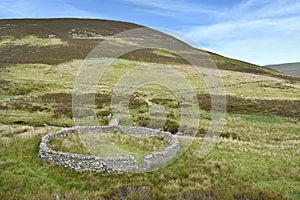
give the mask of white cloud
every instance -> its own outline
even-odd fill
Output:
[[[177,13],[180,12],[191,13],[189,12],[197,13],[201,13],[219,15],[218,11],[210,7],[198,4],[194,4],[186,2],[173,1],[167,0],[163,1],[159,0],[151,0],[147,1],[143,0],[123,0],[140,6],[151,8],[149,9],[153,11],[153,8],[164,10],[173,11]],[[157,15],[163,15],[163,13],[156,12]]]
[[[238,7],[241,10],[234,10],[235,14],[240,16],[239,20],[232,19],[232,15],[228,14],[227,20],[222,21],[211,25],[193,27],[181,31],[191,38],[196,41],[205,49],[215,51],[227,56],[236,58],[250,62],[262,65],[277,63],[294,62],[299,62],[300,58],[299,54],[300,50],[300,15],[295,14],[295,9],[300,9],[300,2],[293,1],[270,3],[270,1],[264,1],[264,6],[245,12],[249,7],[258,6],[254,4],[256,0],[247,1]],[[277,8],[277,10],[270,9],[268,8]]]
[[[151,9],[139,8],[135,8],[137,9],[133,9],[140,12],[147,13],[154,15],[162,16],[171,17],[175,17],[175,14],[171,12],[163,12]]]
[[[245,2],[233,8],[232,8],[231,12],[237,15],[238,17],[243,18],[251,18],[253,19],[278,17],[282,17],[294,14],[298,14],[299,12],[300,6],[300,2],[297,0],[281,0],[283,1],[275,0],[249,0]]]

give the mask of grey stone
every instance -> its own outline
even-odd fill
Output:
[[[105,173],[141,172],[156,170],[158,166],[161,167],[167,164],[176,158],[180,148],[177,138],[168,132],[163,132],[158,130],[141,127],[112,126],[93,126],[91,127],[77,127],[61,130],[55,133],[52,133],[44,136],[40,144],[39,154],[42,159],[49,161],[63,167],[68,167],[78,171],[91,171]],[[49,148],[49,145],[52,139],[56,137],[65,137],[70,134],[80,134],[86,132],[92,132],[99,133],[108,131],[120,131],[129,134],[139,135],[145,137],[162,136],[164,140],[168,142],[169,146],[159,152],[153,152],[145,156],[143,166],[138,167],[137,160],[132,156],[122,156],[110,157],[92,156],[55,151]]]

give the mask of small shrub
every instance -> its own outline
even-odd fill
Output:
[[[146,127],[150,122],[150,118],[146,116],[142,115],[143,116],[139,116],[138,119],[138,125],[141,126]]]
[[[232,138],[233,139],[239,140],[240,138],[236,133],[226,132],[222,132],[220,135],[220,137],[228,138]]]
[[[138,185],[134,184],[131,184],[118,187],[115,191],[114,191],[109,194],[107,199],[112,200],[122,199],[125,200],[134,200],[141,199],[145,200],[158,199],[164,199],[163,197],[158,190],[153,187],[147,183],[140,182],[142,183],[138,183]]]
[[[57,105],[53,112],[54,112],[53,118],[54,117],[61,117],[59,116],[64,115],[70,118],[74,117],[73,116],[72,109],[73,108],[64,104],[60,104],[58,105]]]
[[[178,132],[179,124],[177,122],[173,121],[172,121],[169,119],[167,119],[164,127],[164,130],[170,132],[174,134],[174,133]]]

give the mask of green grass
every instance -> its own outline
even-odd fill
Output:
[[[227,87],[226,86],[226,91],[230,94],[234,95],[235,96],[246,98],[263,99],[285,99],[298,100],[300,96],[299,97],[298,91],[300,87],[300,85],[298,84],[289,84],[289,82],[283,82],[283,84],[280,80],[274,81],[275,80],[269,81],[267,80],[263,82],[251,82],[243,84],[239,84]],[[255,92],[250,92],[254,88],[255,88]]]
[[[31,35],[24,37],[20,38],[15,38],[12,36],[2,38],[2,39],[0,42],[0,47],[4,45],[14,45],[19,46],[23,45],[36,46],[42,46],[40,47],[55,45],[67,45],[67,42],[63,42],[61,39],[57,38],[41,38]]]
[[[167,147],[168,143],[164,141],[161,137],[141,137],[123,133],[119,132],[113,133],[104,133],[100,135],[96,135],[93,133],[85,133],[81,135],[75,134],[69,135],[66,137],[58,138],[54,138],[51,143],[51,148],[57,151],[67,152],[81,154],[101,156],[121,156],[130,155],[135,156],[141,166],[144,160],[144,156],[155,151],[160,151]]]
[[[173,58],[178,57],[180,57],[175,54],[165,49],[158,49],[154,51],[154,53],[161,56],[169,57]]]
[[[270,117],[255,115],[236,115],[248,121],[259,122],[267,123],[280,124],[285,122],[285,118],[278,116],[268,116]]]
[[[283,199],[276,192],[281,191],[284,196],[293,199],[299,199],[300,179],[299,136],[299,122],[295,123],[285,122],[274,127],[273,123],[243,120],[241,117],[229,116],[227,120],[226,131],[232,130],[236,127],[241,140],[236,140],[221,138],[211,153],[202,160],[198,156],[202,142],[202,138],[196,138],[186,153],[171,165],[155,172],[142,174],[103,175],[95,173],[85,172],[79,173],[70,169],[65,169],[41,160],[38,156],[38,147],[41,136],[35,136],[23,139],[11,136],[9,141],[0,140],[0,166],[0,179],[1,183],[0,196],[14,198],[50,198],[56,195],[61,196],[66,195],[89,198],[107,198],[129,187],[145,186],[149,189],[153,198],[166,199],[173,199],[177,196],[184,195],[191,195],[198,191],[216,196],[220,198],[231,199],[231,195],[241,195],[243,191],[250,196],[260,193],[269,196],[273,195],[274,199]],[[122,147],[122,140],[118,139],[123,135],[111,134],[115,141]],[[126,149],[135,152],[136,148]],[[179,142],[184,142],[184,136]],[[276,135],[277,141],[273,139]]]
[[[31,112],[19,110],[15,110],[5,111],[1,110],[0,113],[1,113],[0,118],[0,122],[4,124],[18,124],[29,125],[39,127],[47,125],[60,126],[73,126],[74,124],[73,120],[64,116],[58,117],[56,119],[54,118],[52,113],[46,112],[41,112],[39,111],[35,112]]]
[[[281,79],[266,76],[237,72],[224,71],[223,77],[227,94],[232,96],[245,98],[260,99],[286,99],[295,100],[299,99],[298,91],[300,87],[298,82],[293,83],[289,81],[285,81]],[[74,60],[73,62],[63,63],[56,65],[34,64],[18,64],[10,67],[10,70],[2,73],[2,77],[7,81],[12,81],[11,85],[18,80],[19,83],[22,79],[22,84],[27,82],[31,84],[32,81],[37,82],[40,84],[57,84],[69,89],[70,92],[73,87],[76,73],[78,71],[83,60]],[[108,68],[103,75],[99,83],[109,91],[112,90],[112,86],[118,82],[124,75],[128,71],[145,64],[142,62],[130,61],[122,59],[119,59]],[[170,67],[183,74],[186,78],[191,83],[193,88],[199,93],[209,93],[205,85],[205,79],[201,78],[190,66],[183,65],[159,65],[163,68],[166,67]],[[162,88],[148,87],[148,93],[161,93],[165,92]],[[109,59],[99,59],[94,61],[96,65],[103,65],[109,61]],[[58,86],[54,86],[52,87],[47,87],[50,91],[57,90]],[[253,92],[253,88],[255,88],[257,92]]]
[[[112,144],[125,150],[126,151],[134,153],[138,153],[147,154],[156,151],[160,151],[164,149],[168,144],[168,143],[164,141],[162,137],[142,137],[125,134],[120,132],[115,132],[117,133],[108,134],[108,138],[112,143]]]
[[[0,94],[0,101],[7,99],[11,96],[7,95]]]
[[[58,151],[65,152],[73,153],[90,155],[90,153],[89,152],[81,141],[80,137],[76,134],[76,135],[71,134],[73,135],[69,135],[66,137],[60,137],[54,138],[52,139],[50,147],[54,150]]]

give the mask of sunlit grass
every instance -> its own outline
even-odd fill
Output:
[[[28,36],[20,38],[16,38],[11,36],[2,38],[0,41],[0,47],[4,45],[14,45],[19,46],[23,45],[36,46],[43,46],[62,45],[67,45],[67,42],[65,42],[58,38],[41,38],[31,35]]]

